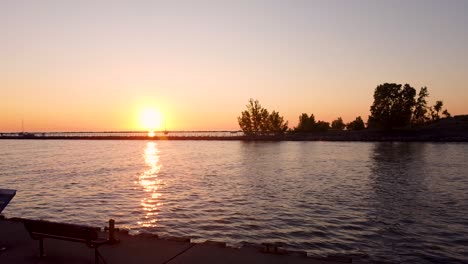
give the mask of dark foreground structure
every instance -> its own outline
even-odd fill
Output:
[[[119,242],[100,247],[100,263],[114,264],[127,263],[153,264],[164,263],[178,264],[187,263],[238,263],[307,264],[369,263],[342,256],[332,256],[320,258],[308,257],[305,252],[295,251],[288,251],[274,245],[251,245],[238,248],[227,247],[225,243],[215,242],[191,243],[189,238],[160,238],[156,235],[150,234],[143,234],[132,236],[125,231],[120,231],[115,235]],[[2,219],[0,223],[0,240],[7,246],[6,250],[0,252],[0,263],[10,264],[51,263],[95,263],[94,252],[82,243],[77,243],[55,239],[44,239],[45,257],[39,258],[39,250],[38,243],[30,237],[24,226],[23,220],[15,219]],[[107,237],[107,233],[101,232],[100,236]]]

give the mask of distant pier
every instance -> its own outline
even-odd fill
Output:
[[[24,132],[0,133],[0,139],[77,139],[100,140],[112,139],[117,140],[239,140],[245,138],[243,131],[156,131],[152,132],[144,131],[103,131],[101,132]]]
[[[403,129],[387,131],[370,130],[370,129],[356,131],[344,130],[331,130],[324,132],[301,133],[287,132],[284,134],[277,134],[247,135],[241,131],[156,131],[152,132],[144,131],[114,131],[92,132],[18,132],[0,133],[0,139],[49,140],[207,140],[230,141],[236,140],[247,141],[340,141],[381,142],[468,142],[468,122],[457,124],[452,127],[435,125],[430,127]]]

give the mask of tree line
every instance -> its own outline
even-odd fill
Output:
[[[442,111],[443,106],[443,102],[439,100],[432,106],[428,106],[427,99],[429,96],[428,87],[422,87],[416,98],[416,89],[407,84],[403,85],[394,83],[385,83],[378,86],[374,92],[374,101],[370,108],[371,115],[369,116],[368,123],[368,128],[388,129],[399,128],[409,126],[419,126],[431,122],[439,120],[442,115],[447,118],[451,116],[447,109]]]
[[[360,130],[365,128],[365,124],[360,116],[350,123],[345,124],[342,118],[339,117],[331,123],[319,120],[317,122],[313,114],[309,115],[304,112],[299,118],[298,126],[291,129],[288,126],[288,121],[285,121],[283,116],[280,116],[279,112],[273,110],[271,113],[266,109],[262,107],[258,100],[255,100],[251,98],[246,106],[246,110],[244,110],[238,118],[238,122],[241,129],[246,135],[274,135],[283,134],[286,132],[314,132],[327,131],[331,129],[336,130],[341,130],[345,129],[352,130]]]
[[[361,116],[356,117],[356,119],[346,124],[340,116],[330,123],[322,120],[316,121],[314,114],[302,113],[299,117],[299,121],[297,126],[293,128],[288,128],[288,122],[276,111],[269,112],[268,110],[262,107],[258,100],[250,99],[245,109],[238,118],[238,122],[241,129],[246,135],[274,135],[283,134],[287,132],[296,133],[321,132],[332,130],[362,130],[368,128],[389,130],[395,128],[400,128],[410,126],[420,126],[440,119],[441,115],[445,117],[451,116],[447,109],[443,110],[443,102],[439,100],[432,106],[428,106],[427,99],[429,95],[427,87],[422,87],[416,98],[416,90],[408,84],[403,85],[394,83],[385,83],[376,87],[374,94],[374,101],[370,108],[371,115],[368,117],[367,128]]]

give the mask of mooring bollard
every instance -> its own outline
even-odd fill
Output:
[[[109,222],[109,229],[108,240],[112,242],[117,242],[117,239],[115,239],[115,221],[114,219],[110,219]]]

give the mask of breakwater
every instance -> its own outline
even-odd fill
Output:
[[[408,129],[406,130],[380,131],[371,130],[353,131],[335,131],[304,133],[288,133],[281,135],[246,135],[241,131],[177,131],[165,132],[161,131],[152,133],[138,131],[86,132],[44,132],[14,133],[0,133],[0,139],[19,139],[52,140],[231,140],[254,141],[351,141],[374,142],[468,142],[468,130],[449,130]]]

